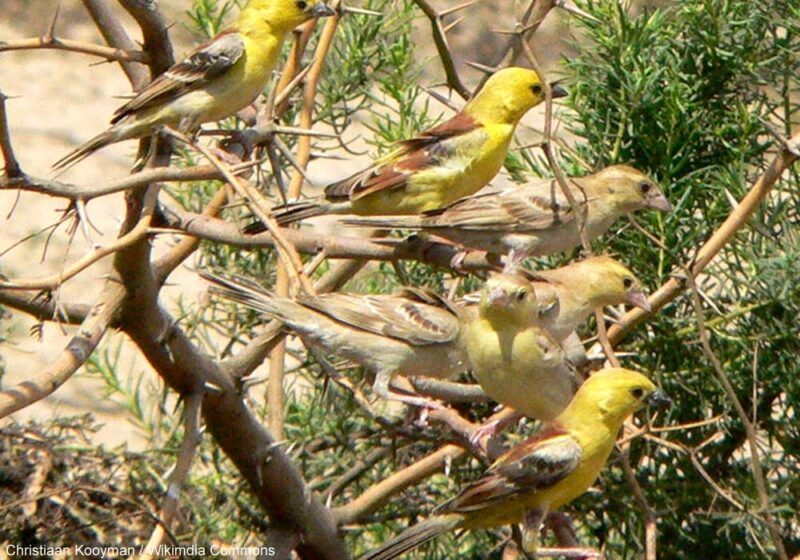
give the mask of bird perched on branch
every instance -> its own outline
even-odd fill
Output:
[[[625,266],[608,256],[596,256],[573,262],[557,269],[536,271],[532,276],[532,285],[538,297],[543,298],[550,290],[558,300],[558,311],[547,315],[540,323],[555,340],[561,343],[585,321],[589,315],[598,308],[626,303],[650,312],[651,307],[639,279]]]
[[[557,181],[553,179],[540,180],[522,187],[485,190],[473,196],[462,198],[443,208],[431,211],[421,216],[370,217],[343,220],[347,224],[360,226],[423,231],[467,247],[484,250],[498,254],[514,253],[515,258],[546,255],[569,250],[581,244],[577,214],[582,215],[587,239],[591,240],[605,233],[616,219],[627,213],[648,208],[666,212],[671,209],[670,204],[656,183],[640,171],[625,165],[612,165],[590,176],[569,178],[569,187],[578,207],[577,212],[571,206]]]
[[[457,529],[483,529],[524,522],[522,549],[533,554],[538,547],[538,536],[543,521],[549,512],[558,509],[581,495],[596,481],[612,450],[617,436],[625,420],[632,414],[648,405],[665,405],[670,402],[667,396],[648,379],[639,373],[621,368],[610,368],[592,375],[580,388],[566,409],[531,438],[506,452],[486,472],[484,476],[469,484],[455,497],[437,508],[435,516],[408,529],[379,548],[363,556],[359,560],[390,560],[446,532]]]
[[[285,36],[299,25],[311,19],[334,15],[334,10],[324,4],[310,0],[249,0],[232,26],[222,31],[208,42],[194,49],[181,61],[159,76],[115,112],[110,128],[69,153],[54,164],[55,169],[67,168],[109,144],[150,135],[158,127],[167,125],[191,132],[203,123],[227,118],[252,103],[265,88],[277,63]]]
[[[442,124],[400,144],[396,149],[363,171],[326,187],[324,199],[295,203],[275,210],[274,217],[283,225],[305,218],[332,213],[351,213],[361,215],[417,214],[443,207],[457,198],[473,194],[486,185],[499,171],[504,161],[517,124],[527,111],[545,100],[539,75],[533,70],[511,67],[496,72],[458,114]],[[566,91],[557,85],[552,85],[553,98],[566,96]]]
[[[332,293],[315,296],[299,296],[294,299],[278,297],[254,282],[240,277],[225,277],[201,271],[201,276],[212,284],[211,292],[244,305],[278,320],[300,336],[304,342],[357,363],[375,374],[373,390],[381,397],[416,406],[436,408],[438,404],[419,395],[409,395],[393,390],[389,385],[395,375],[447,378],[467,369],[466,356],[460,344],[461,328],[459,310],[433,292],[419,289],[405,289],[397,295],[372,295]]]
[[[530,282],[517,275],[505,273],[492,275],[483,288],[477,316],[465,325],[463,339],[473,374],[486,393],[496,401],[525,415],[545,421],[552,419],[566,407],[580,382],[566,359],[558,341],[553,338],[542,325],[549,320],[548,315],[558,312],[557,297],[553,293],[549,303],[542,295],[538,297]]]

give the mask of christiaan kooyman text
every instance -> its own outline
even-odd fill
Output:
[[[76,545],[70,546],[29,545],[6,544],[4,551],[8,557],[29,557],[33,556],[52,557],[78,557],[125,558],[146,553],[159,557],[170,556],[197,556],[267,557],[276,555],[276,548],[267,546],[255,547],[238,547],[225,545],[213,544],[208,547],[192,545],[188,546],[180,546],[160,545],[156,547],[138,546],[119,546],[115,545],[103,546]]]

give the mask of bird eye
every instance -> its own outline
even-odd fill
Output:
[[[638,387],[631,390],[631,394],[634,398],[639,399],[644,395],[644,389],[642,388],[638,388]]]
[[[306,9],[308,4],[307,3],[305,0],[297,0],[296,4],[297,6],[300,10],[304,10]]]
[[[652,187],[652,186],[649,182],[645,181],[642,181],[639,186],[642,193],[648,193]]]
[[[539,84],[534,84],[530,88],[534,95],[540,95],[542,92],[542,86]]]
[[[523,288],[520,288],[516,293],[516,299],[521,302],[526,298],[527,294],[527,290]]]
[[[623,284],[626,289],[630,288],[633,286],[634,282],[633,278],[629,277],[625,277],[624,279],[623,277]]]

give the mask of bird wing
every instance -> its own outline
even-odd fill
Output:
[[[354,201],[374,193],[403,187],[414,173],[437,165],[456,153],[465,142],[474,143],[485,141],[486,133],[478,122],[467,114],[459,113],[455,117],[436,127],[422,133],[417,137],[401,142],[398,149],[378,161],[369,168],[343,180],[328,185],[325,190],[325,195],[328,200],[349,200]]]
[[[352,327],[375,334],[390,337],[414,345],[424,345],[454,341],[459,331],[458,317],[448,308],[437,305],[432,305],[405,297],[380,295],[371,296],[335,293],[322,295],[315,297],[302,297],[297,299],[304,305]]]
[[[547,179],[519,188],[494,189],[457,200],[446,207],[429,212],[426,224],[435,227],[455,227],[466,230],[485,230],[490,228],[496,231],[512,231],[517,232],[543,230],[558,224],[568,223],[574,220],[574,213],[566,198],[555,180]],[[579,190],[575,196],[579,201],[586,200]]]
[[[128,115],[161,103],[166,99],[178,97],[184,93],[201,87],[210,80],[225,73],[241,58],[245,51],[245,41],[235,29],[229,29],[220,33],[208,42],[199,46],[192,51],[180,62],[174,65],[150,83],[132,99],[116,111],[111,122],[116,123]]]
[[[562,428],[555,424],[552,424],[525,442],[513,448],[502,456],[489,468],[484,476],[468,485],[454,498],[440,507],[437,511],[466,513],[483,509],[521,494],[529,494],[534,491],[552,486],[567,477],[579,464],[582,454],[581,448],[577,441]]]

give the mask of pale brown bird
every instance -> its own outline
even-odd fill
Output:
[[[461,329],[460,310],[433,292],[421,289],[406,289],[395,295],[374,295],[331,293],[314,296],[301,295],[294,299],[278,297],[255,282],[241,277],[225,277],[201,271],[200,275],[211,283],[211,292],[251,308],[279,321],[301,337],[306,344],[343,357],[362,366],[375,374],[373,390],[380,397],[422,407],[438,407],[436,402],[418,395],[403,394],[389,386],[393,376],[447,378],[467,369],[466,355],[460,343]]]
[[[395,229],[406,229],[425,232],[469,248],[480,249],[499,254],[513,253],[515,261],[528,256],[542,256],[569,250],[581,244],[576,213],[554,179],[542,179],[521,187],[498,189],[486,189],[470,197],[462,198],[443,208],[418,216],[369,217],[346,219],[342,222],[351,225]],[[618,218],[628,213],[648,208],[667,212],[671,209],[670,204],[656,183],[640,171],[625,165],[612,165],[590,176],[570,178],[569,183],[579,211],[583,216],[587,238],[591,240],[605,233]]]

